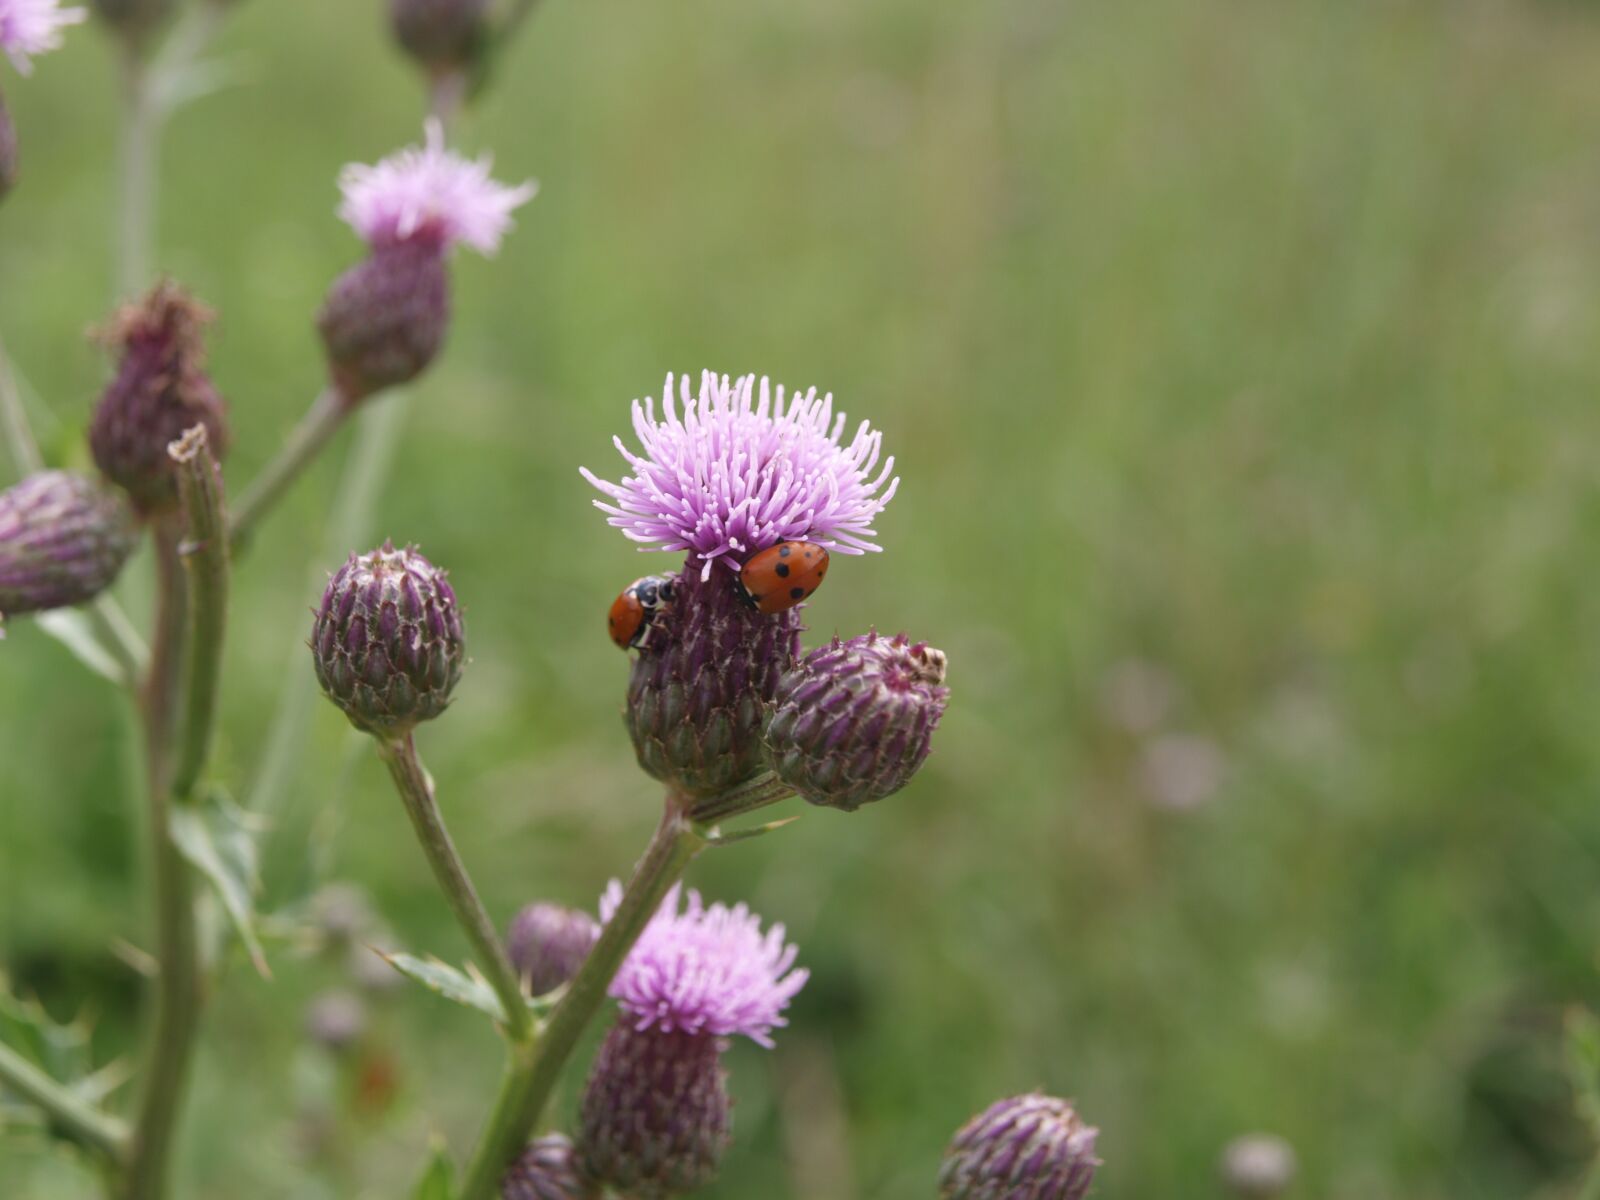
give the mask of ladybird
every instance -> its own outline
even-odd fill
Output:
[[[669,609],[675,596],[676,584],[672,578],[663,576],[646,576],[634,581],[613,601],[608,618],[608,628],[612,640],[620,649],[646,648],[661,615]]]
[[[824,547],[810,542],[786,541],[759,552],[746,562],[739,575],[739,586],[742,598],[748,606],[762,613],[777,613],[793,607],[816,591],[825,578],[829,565],[829,553]]]

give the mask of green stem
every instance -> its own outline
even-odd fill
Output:
[[[98,1109],[3,1043],[0,1043],[0,1085],[42,1110],[58,1125],[67,1130],[79,1141],[94,1148],[115,1163],[122,1161],[128,1147],[128,1131],[122,1122]]]
[[[126,1200],[157,1200],[165,1194],[170,1151],[188,1071],[201,1004],[201,982],[190,870],[171,836],[171,740],[178,695],[187,599],[179,546],[180,527],[167,518],[154,528],[157,578],[156,620],[149,677],[143,695],[150,842],[159,971],[156,991],[154,1024],[123,1194]]]
[[[119,227],[116,287],[119,300],[131,297],[150,284],[157,183],[157,163],[160,121],[153,99],[150,72],[138,39],[122,38],[119,45],[123,78],[120,182],[117,197]]]
[[[604,1001],[610,982],[664,897],[705,844],[687,815],[685,799],[669,794],[663,816],[624,893],[623,898],[555,1010],[535,1049],[513,1057],[488,1123],[467,1170],[459,1200],[487,1200],[495,1195],[500,1177],[529,1139],[580,1037]]]
[[[229,589],[229,545],[220,474],[210,451],[204,425],[196,425],[168,450],[178,468],[178,484],[188,532],[181,552],[188,578],[191,614],[187,663],[188,676],[173,793],[177,802],[189,801],[210,753],[215,727]]]
[[[489,917],[451,839],[438,806],[432,782],[418,756],[411,734],[391,741],[378,740],[379,749],[400,794],[420,844],[438,882],[480,962],[481,967],[505,1010],[507,1031],[514,1043],[530,1043],[535,1035],[534,1022],[516,970],[511,963],[497,929]]]
[[[312,462],[350,414],[352,407],[337,389],[330,387],[322,392],[296,427],[292,430],[278,454],[243,492],[235,508],[230,529],[230,540],[236,550],[247,540],[254,527]]]

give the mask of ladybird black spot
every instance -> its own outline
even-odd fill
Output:
[[[787,558],[791,553],[791,547],[787,545],[782,545],[779,549],[779,558]]]
[[[775,568],[776,574],[781,578],[786,578],[790,573],[790,568],[788,564],[779,562]]]
[[[795,600],[799,600],[804,598],[806,594],[806,590],[802,587],[795,587],[790,590],[790,597]]]

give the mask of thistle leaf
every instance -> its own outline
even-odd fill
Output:
[[[272,978],[255,926],[254,897],[258,884],[258,851],[246,814],[220,791],[209,790],[195,804],[177,806],[172,814],[172,839],[186,859],[208,880],[258,973],[264,978]]]
[[[432,1148],[430,1161],[412,1194],[411,1200],[454,1200],[454,1167],[447,1150],[442,1142],[435,1142]]]

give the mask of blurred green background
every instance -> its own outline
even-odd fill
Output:
[[[538,897],[589,905],[645,842],[658,807],[617,719],[626,666],[601,627],[617,588],[651,565],[603,523],[576,468],[620,473],[609,439],[668,370],[754,371],[824,389],[884,430],[905,482],[880,524],[884,555],[841,560],[807,614],[814,636],[903,627],[948,651],[955,699],[929,767],[906,793],[854,817],[815,811],[783,834],[701,860],[694,882],[788,924],[814,976],[775,1052],[734,1051],[738,1139],[712,1197],[901,1200],[925,1197],[951,1129],[991,1098],[1039,1086],[1073,1097],[1102,1130],[1103,1198],[1212,1197],[1222,1145],[1249,1129],[1282,1133],[1301,1155],[1300,1198],[1566,1197],[1592,1151],[1560,1068],[1562,1008],[1600,1000],[1599,601],[1590,558],[1600,533],[1600,8],[1556,2],[961,0],[548,0],[459,134],[464,147],[494,149],[501,178],[543,182],[498,259],[459,258],[455,329],[439,367],[373,420],[400,440],[363,542],[412,539],[450,570],[468,608],[473,662],[453,711],[420,739],[459,842],[497,918]],[[360,245],[334,217],[336,172],[419,137],[420,80],[390,46],[376,0],[262,0],[242,5],[219,45],[238,84],[179,114],[166,141],[159,262],[218,309],[213,369],[234,410],[233,486],[252,477],[322,382],[310,314]],[[310,997],[351,982],[343,963],[274,943],[270,983],[236,964],[215,997],[182,1146],[187,1198],[400,1196],[435,1131],[464,1152],[489,1104],[500,1049],[478,1018],[414,988],[368,995],[373,1027],[356,1065],[325,1060],[300,1035]],[[406,949],[465,956],[377,761],[314,690],[301,641],[322,576],[350,546],[327,547],[347,433],[238,566],[219,776],[240,796],[271,799],[263,908],[282,911],[330,880],[358,882]],[[62,1018],[83,1001],[107,1056],[128,1051],[140,988],[122,944],[148,945],[124,701],[22,621],[0,648],[0,965]],[[83,334],[109,310],[117,86],[106,39],[82,28],[27,81],[6,74],[27,176],[0,214],[0,331],[40,401],[34,412],[54,460],[72,462],[107,363]],[[0,1191],[10,1200],[85,1195],[93,1179],[51,1149],[0,1140]],[[146,563],[135,563],[122,590],[142,610]]]

